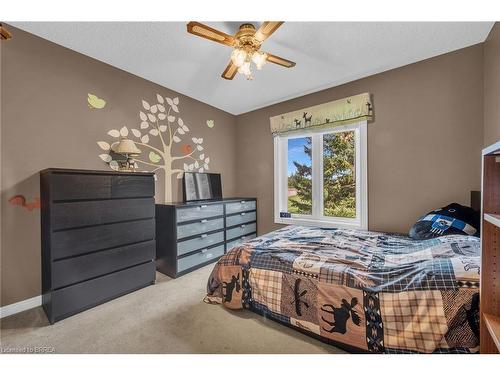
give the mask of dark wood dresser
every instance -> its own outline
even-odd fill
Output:
[[[43,307],[51,324],[60,320],[114,298],[154,283],[155,279],[155,222],[154,177],[153,173],[129,173],[83,170],[55,169],[47,169],[40,172],[42,261],[42,279]]]
[[[228,198],[220,200],[204,202],[156,204],[156,215],[157,221],[156,232],[157,246],[156,250],[157,262],[157,270],[171,277],[178,277],[217,260],[228,250],[241,242],[257,236],[257,202],[255,198]]]

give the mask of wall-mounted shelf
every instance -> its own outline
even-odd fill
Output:
[[[484,220],[485,220],[494,225],[498,227],[500,227],[500,215],[498,214],[491,214],[485,213],[484,216]]]
[[[488,330],[490,336],[495,344],[498,351],[500,352],[500,317],[487,314],[484,314],[483,317],[486,327]]]

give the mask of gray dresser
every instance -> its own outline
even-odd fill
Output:
[[[42,279],[43,307],[51,324],[60,320],[114,298],[154,283],[155,279],[155,226],[154,177],[153,173],[126,173],[106,171],[58,169],[48,169],[40,172],[41,200]]]
[[[156,246],[157,270],[171,277],[177,277],[217,260],[228,250],[243,241],[256,237],[257,229],[257,203],[255,198],[225,198],[227,199],[205,202],[180,203],[172,204],[156,204]]]

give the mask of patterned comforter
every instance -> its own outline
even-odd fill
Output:
[[[480,243],[478,238],[459,235],[446,236],[422,241],[395,234],[352,230],[289,226],[234,247],[217,262],[208,281],[206,302],[222,304],[231,309],[248,308],[309,333],[363,351],[385,353],[466,353],[478,351],[479,281]]]

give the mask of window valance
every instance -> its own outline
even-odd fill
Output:
[[[369,93],[361,94],[322,104],[279,115],[270,118],[270,126],[272,134],[276,135],[287,132],[291,132],[303,129],[320,127],[325,128],[337,126],[357,122],[363,120],[372,120],[373,109]]]

